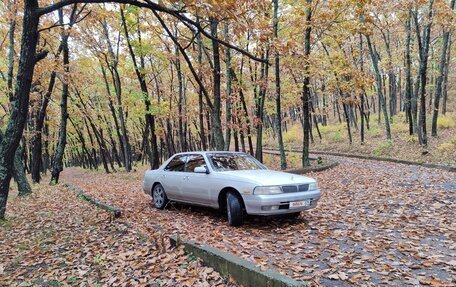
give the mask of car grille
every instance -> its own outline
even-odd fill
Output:
[[[294,186],[296,185],[290,186],[282,186],[282,189],[284,193],[289,193],[298,192],[308,191],[309,187],[309,185],[307,184],[301,184],[303,185]]]
[[[298,191],[298,187],[296,186],[282,186],[282,189],[284,193],[289,193],[296,192]]]

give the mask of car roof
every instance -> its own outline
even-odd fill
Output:
[[[247,154],[243,152],[225,151],[192,151],[190,152],[185,152],[177,153],[174,155],[178,155],[195,154]]]

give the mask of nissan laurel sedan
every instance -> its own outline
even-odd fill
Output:
[[[209,151],[205,152],[189,152],[176,154],[166,161],[159,169],[146,171],[144,176],[143,187],[144,192],[152,196],[154,207],[160,209],[164,209],[169,201],[173,201],[219,209],[227,214],[228,223],[233,226],[242,226],[245,214],[254,215],[276,215],[283,214],[298,215],[302,211],[316,207],[317,203],[320,198],[320,191],[315,180],[311,178],[283,172],[269,170],[261,163],[253,157],[244,153],[236,152],[222,152]]]

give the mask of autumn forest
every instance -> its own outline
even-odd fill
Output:
[[[439,126],[454,127],[454,113],[449,107],[454,89],[451,62],[454,1],[309,1],[296,3],[292,1],[235,1],[211,2],[187,1],[155,4],[149,1],[98,1],[68,0],[59,2],[4,0],[1,7],[1,111],[1,213],[3,217],[11,176],[18,182],[22,193],[31,192],[24,171],[30,173],[32,182],[40,182],[42,172],[52,172],[51,183],[56,184],[65,164],[93,169],[103,168],[107,173],[122,169],[129,171],[137,164],[147,164],[154,168],[175,152],[191,150],[231,150],[249,152],[262,162],[264,146],[280,150],[280,168],[287,169],[285,151],[290,141],[302,149],[302,165],[308,165],[310,142],[317,148],[324,129],[332,125],[343,125],[344,132],[332,135],[333,142],[364,143],[373,125],[382,137],[378,140],[390,145],[396,129],[406,129],[410,139],[427,149],[430,136],[438,136]],[[408,127],[394,129],[396,120]],[[284,144],[284,131],[288,138],[295,137]]]
[[[57,209],[51,195],[62,188],[62,174],[69,170],[65,178],[74,176],[77,184],[91,190],[100,181],[106,186],[128,176],[125,185],[132,189],[140,182],[136,175],[147,169],[156,169],[171,156],[180,152],[203,150],[238,151],[247,153],[274,170],[292,170],[319,166],[326,156],[350,155],[433,165],[446,170],[454,170],[456,155],[456,67],[455,0],[301,0],[223,1],[185,0],[181,1],[123,0],[2,0],[0,6],[0,224],[10,217],[19,220],[17,198],[37,193],[38,201],[48,202]],[[341,167],[326,174],[314,174],[330,190],[341,183],[330,184],[336,177],[349,175],[376,183],[387,174],[399,177],[405,168],[365,165],[366,173],[356,170],[357,163],[344,159]],[[365,280],[340,271],[329,279]],[[112,198],[97,190],[94,195],[109,202]],[[84,211],[81,216],[99,217],[98,211]],[[369,204],[378,200],[365,184],[368,194]],[[187,272],[212,272],[199,265]],[[181,253],[174,253],[176,262],[189,260]],[[304,269],[290,275],[304,281]],[[134,208],[143,204],[140,197],[133,195]],[[107,230],[92,236],[111,236]],[[333,212],[329,206],[323,205],[320,211]],[[65,193],[63,202],[75,202]],[[73,217],[75,221],[87,223],[85,218]],[[0,278],[5,268],[0,259]],[[136,216],[128,224],[137,225]],[[165,230],[172,230],[176,226],[166,225]],[[113,200],[118,207],[124,203]],[[249,228],[259,228],[255,222]],[[199,277],[204,283],[210,279]]]

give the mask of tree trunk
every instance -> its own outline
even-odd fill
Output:
[[[250,155],[254,156],[253,142],[252,140],[250,119],[248,110],[242,86],[243,61],[241,59],[241,67],[240,76],[241,80],[238,79],[233,69],[231,69],[231,72],[232,78],[239,86],[239,96],[241,103],[243,111],[243,116],[245,120],[247,136],[249,151]],[[246,152],[245,143],[244,138],[245,140],[245,136],[242,125],[241,123],[241,141],[243,150],[241,151]],[[241,119],[239,122],[243,122]]]
[[[364,95],[365,93],[364,88],[363,86],[363,91],[360,96],[360,107],[361,127],[360,135],[361,139],[361,145],[365,144],[364,143],[364,138],[365,134],[364,129],[364,124],[365,114],[364,110],[365,106],[365,99]],[[361,34],[359,34],[359,61],[360,69],[363,74],[364,70],[364,66],[363,51],[363,43],[362,39],[363,39]]]
[[[11,14],[10,16],[11,18],[9,22],[9,29],[8,33],[9,39],[8,65],[7,80],[8,93],[9,101],[12,102],[14,93],[13,90],[13,84],[14,62],[14,50],[15,40],[14,36],[16,28],[16,22],[15,18],[17,13],[16,9],[13,4],[9,1],[8,2],[8,9]]]
[[[406,22],[406,49],[405,53],[406,61],[406,79],[405,104],[406,118],[408,119],[409,127],[409,134],[413,136],[414,130],[413,126],[412,107],[412,100],[413,88],[411,74],[411,49],[410,45],[411,41],[411,23],[412,11],[410,7],[408,10],[408,14]]]
[[[199,116],[199,120],[200,138],[203,150],[207,150],[207,143],[205,134],[204,121],[203,99],[203,92],[201,87],[199,85],[198,90],[198,98]],[[202,44],[201,33],[198,33],[197,37],[198,49],[198,77],[202,79]],[[199,23],[199,19],[198,17],[198,21]]]
[[[91,169],[96,167],[96,163],[93,160],[91,155],[87,148],[83,134],[81,130],[81,127],[78,127],[74,122],[70,116],[69,119],[70,122],[73,126],[76,131],[77,134],[82,147],[83,155],[86,154],[89,167]]]
[[[443,83],[442,98],[443,96],[442,107],[442,114],[445,115],[447,110],[448,87],[448,80],[449,70],[451,55],[451,47],[452,43],[451,38],[451,34],[448,36],[450,37],[449,42],[445,69]]]
[[[67,141],[67,131],[68,109],[69,83],[69,59],[68,34],[63,27],[62,29],[61,36],[61,42],[63,54],[63,70],[64,72],[62,82],[62,90],[60,106],[61,112],[61,119],[59,131],[59,136],[57,146],[55,153],[51,175],[50,185],[54,185],[58,183],[59,179],[60,172],[63,171],[63,159],[66,145]],[[63,24],[63,9],[59,9],[59,20],[60,24]]]
[[[379,104],[381,104],[381,109],[382,109],[385,121],[385,125],[386,133],[387,140],[391,140],[391,133],[389,120],[387,110],[386,104],[386,100],[383,94],[382,83],[382,79],[381,77],[377,54],[371,42],[370,36],[369,35],[365,35],[368,45],[374,69],[376,75],[377,87],[377,91],[379,99]]]
[[[178,82],[178,128],[179,144],[179,148],[180,152],[184,152],[186,148],[184,145],[185,139],[184,141],[183,120],[183,78],[181,70],[181,65],[179,57],[179,50],[177,46],[175,48],[175,56],[176,58],[174,62],[176,67],[176,71]],[[177,30],[175,36],[176,38],[177,36]]]
[[[127,172],[131,171],[131,149],[129,143],[128,135],[127,131],[125,115],[123,110],[122,97],[122,86],[118,69],[118,49],[116,53],[115,53],[111,43],[109,30],[105,19],[101,22],[105,39],[107,46],[108,54],[105,58],[106,63],[111,75],[114,88],[116,94],[117,106],[117,110],[119,117],[121,132],[123,156],[123,162],[125,169]]]
[[[18,195],[21,196],[27,195],[32,193],[32,191],[29,183],[26,176],[23,161],[23,156],[22,149],[19,145],[15,153],[14,162],[14,180],[16,181],[18,189]]]
[[[24,2],[21,49],[15,87],[14,98],[11,109],[10,118],[0,145],[0,220],[5,217],[6,206],[8,197],[10,181],[12,174],[15,153],[19,145],[23,131],[26,122],[29,100],[30,89],[35,65],[37,60],[36,50],[37,40],[37,30],[39,18],[36,12],[38,8],[37,0],[30,0]]]
[[[149,158],[150,165],[152,169],[158,169],[160,160],[159,159],[157,138],[155,130],[155,117],[151,113],[150,108],[151,104],[148,91],[147,85],[144,76],[139,68],[137,63],[135,54],[131,45],[128,31],[125,20],[124,14],[121,8],[122,21],[124,25],[124,29],[131,58],[133,62],[137,78],[140,84],[140,87],[144,97],[144,102],[146,110],[145,118],[146,124],[150,130],[151,136],[152,150],[152,154]],[[140,65],[142,70],[145,70],[145,65],[144,56],[140,55]],[[141,45],[141,35],[138,29],[138,36]]]
[[[418,17],[415,13],[415,23],[419,49],[420,61],[419,77],[420,81],[420,108],[418,124],[418,135],[419,143],[426,147],[427,145],[426,115],[426,92],[427,72],[428,56],[430,41],[430,36],[432,23],[433,11],[433,6],[434,0],[430,0],[428,10],[428,22],[423,30],[423,35],[421,39],[420,32],[419,28]]]
[[[257,135],[255,156],[258,161],[263,162],[263,132],[264,108],[265,101],[267,88],[267,82],[269,67],[269,65],[265,63],[261,63],[261,72],[260,79],[261,83],[260,88],[258,95],[259,95],[256,101],[256,118],[257,122],[256,125]],[[266,54],[265,59],[269,59],[269,46],[266,49]]]
[[[32,148],[31,171],[32,181],[35,183],[39,183],[41,178],[40,174],[42,155],[42,135],[44,122],[46,115],[47,109],[53,89],[55,83],[56,73],[54,70],[51,74],[49,85],[48,89],[43,99],[42,105],[40,110],[37,116],[35,127],[35,134],[32,140]]]
[[[15,3],[8,2],[8,9],[11,14],[11,18],[9,22],[9,32],[8,30],[9,42],[8,64],[7,81],[8,97],[11,104],[14,99],[13,86],[14,62],[14,50],[15,40],[14,36],[16,27],[16,22],[15,18],[17,13],[16,8],[14,5]],[[20,196],[30,194],[32,191],[26,177],[24,170],[24,164],[22,160],[23,155],[22,154],[20,146],[16,149],[15,154],[13,168],[13,177],[16,182],[18,187],[18,191]],[[0,130],[0,141],[1,143],[2,135]]]
[[[307,7],[305,14],[305,26],[306,24],[304,43],[304,54],[305,60],[304,69],[303,92],[302,96],[303,118],[303,144],[302,163],[303,167],[310,165],[309,150],[309,135],[310,131],[309,112],[310,88],[309,62],[310,58],[311,46],[310,39],[311,41],[311,8],[312,0],[306,0]]]
[[[276,52],[275,59],[275,77],[276,99],[276,131],[279,148],[281,164],[281,169],[284,170],[287,168],[287,165],[285,152],[282,134],[282,126],[281,103],[281,94],[280,71],[280,59],[279,54],[280,53]],[[274,38],[277,39],[278,37],[278,0],[274,0],[273,15],[273,22]]]
[[[342,103],[344,111],[345,121],[346,119],[347,130],[349,138],[349,143],[352,144],[352,137],[350,125],[349,112],[348,110],[349,108],[347,103]]]
[[[214,132],[214,141],[216,150],[224,150],[224,141],[221,120],[221,74],[220,58],[219,49],[219,42],[216,40],[212,40],[213,54],[213,62],[214,66],[213,71],[213,84],[214,108],[211,112],[212,120],[212,125]],[[214,18],[210,18],[210,22],[211,36],[217,39],[218,21]]]
[[[231,117],[232,119],[231,110],[231,52],[230,48],[226,48],[226,116],[225,139],[225,143],[224,150],[228,151],[230,149],[231,135],[231,121],[232,123]],[[224,32],[225,36],[225,40],[229,42],[228,25],[226,23]]]
[[[437,123],[440,101],[442,90],[442,86],[444,75],[446,63],[448,43],[449,43],[450,30],[449,29],[444,32],[443,37],[443,41],[442,48],[441,57],[439,65],[439,72],[436,85],[436,92],[434,102],[434,107],[432,123],[432,133],[431,131],[432,136],[437,136]],[[450,6],[452,10],[454,10],[455,4],[455,0],[452,0]]]
[[[111,92],[108,80],[105,69],[101,64],[101,69],[107,92],[108,96],[108,105],[110,109],[111,113],[113,119],[117,137],[119,142],[119,146],[122,158],[122,162],[123,162],[125,158],[124,151],[124,146],[122,136],[118,119],[116,115],[116,111],[112,100]],[[122,167],[122,163],[119,163],[119,167]]]

